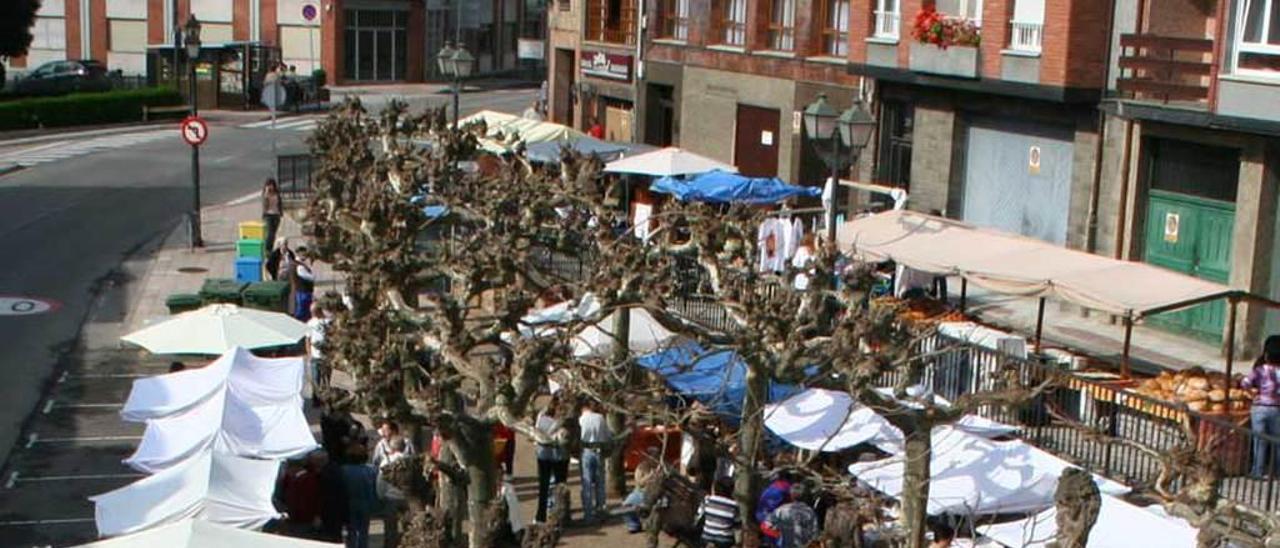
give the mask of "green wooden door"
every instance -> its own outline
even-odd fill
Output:
[[[1230,274],[1232,241],[1234,222],[1234,204],[1158,190],[1151,190],[1145,234],[1145,256],[1148,263],[1219,283],[1228,284]],[[1219,301],[1154,316],[1150,319],[1152,323],[1214,341],[1220,341],[1225,323],[1225,304]]]

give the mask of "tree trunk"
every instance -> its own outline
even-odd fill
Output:
[[[1086,548],[1090,532],[1100,512],[1101,500],[1100,492],[1090,473],[1077,468],[1072,468],[1065,471],[1059,480],[1055,494],[1057,535],[1056,540],[1050,544],[1050,548]]]
[[[460,459],[467,472],[466,501],[469,544],[470,548],[485,548],[486,529],[491,526],[487,518],[489,506],[497,491],[498,480],[497,463],[494,453],[491,427],[486,423],[468,420],[459,422],[458,437],[454,442],[460,451]]]
[[[754,519],[753,512],[759,475],[754,466],[761,453],[761,447],[763,424],[763,410],[768,394],[769,381],[767,376],[748,364],[745,378],[746,390],[742,407],[741,423],[738,435],[739,447],[738,463],[735,475],[734,497],[738,504],[745,539],[753,539],[758,526]]]
[[[926,548],[925,535],[929,489],[931,450],[931,428],[926,425],[912,429],[905,429],[904,478],[902,494],[902,523],[906,537],[904,547],[909,548]]]
[[[623,368],[628,373],[632,370],[625,365],[630,356],[629,342],[630,338],[630,316],[629,309],[625,309],[614,312],[612,330],[614,334],[612,362],[615,368]],[[623,498],[626,494],[626,474],[624,464],[624,451],[614,450],[606,460],[606,485],[610,496]],[[626,416],[619,412],[612,412],[607,415],[608,427],[615,436],[625,430]],[[631,381],[628,374],[625,380]]]

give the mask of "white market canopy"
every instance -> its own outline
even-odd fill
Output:
[[[80,545],[76,548],[223,548],[231,546],[238,548],[333,548],[341,545],[244,530],[196,519],[184,519],[169,524],[123,536]]]
[[[927,510],[929,514],[975,515],[1038,512],[1052,506],[1058,479],[1071,464],[1020,441],[996,442],[953,429],[936,432],[932,439],[930,492]],[[878,461],[857,463],[850,466],[849,471],[861,481],[891,497],[900,498],[903,490],[905,456],[899,455]],[[1103,494],[1120,495],[1128,493],[1130,488],[1094,474],[1095,481]]]
[[[135,452],[124,463],[141,472],[156,473],[177,465],[197,454],[210,450],[239,456],[266,459],[282,459],[305,453],[317,447],[304,413],[302,395],[304,368],[302,358],[260,359],[243,349],[234,349],[203,369],[189,370],[137,380],[121,413],[126,420],[146,420],[145,434]]]
[[[1113,496],[1103,495],[1099,515],[1089,535],[1088,548],[1129,548],[1140,545],[1158,546],[1164,548],[1196,548],[1198,532],[1184,520],[1168,517],[1144,508],[1133,505]],[[1052,507],[1026,519],[978,527],[978,533],[1011,548],[1043,548],[1055,539],[1057,532],[1056,507]]]
[[[894,210],[853,220],[838,227],[837,240],[842,249],[851,249],[855,258],[870,261],[892,260],[913,269],[940,275],[957,275],[991,291],[1022,296],[1054,297],[1096,310],[1135,318],[1226,297],[1266,300],[1226,286],[1144,263],[1118,260],[1066,248],[1017,235],[972,226],[961,222],[904,210]]]
[[[607,163],[604,171],[608,173],[629,174],[658,177],[694,175],[718,170],[737,174],[737,167],[673,147],[670,147],[617,160]]]
[[[810,451],[837,452],[859,444],[870,442],[889,453],[900,453],[903,440],[902,432],[870,408],[859,404],[847,393],[823,389],[808,389],[783,401],[765,406],[765,425],[768,429],[793,446]],[[953,428],[984,438],[1000,437],[1016,432],[1017,428],[975,415],[966,415],[952,426],[935,427],[934,434],[938,436]],[[933,396],[940,405],[949,405],[943,398]],[[880,390],[888,395],[888,390]]]
[[[468,124],[484,121],[486,125],[486,138],[482,140],[481,145],[484,150],[497,154],[509,152],[519,143],[532,144],[548,142],[565,142],[585,137],[584,133],[562,124],[532,120],[509,114],[485,110],[459,120],[459,126],[464,127]]]
[[[219,355],[238,346],[251,349],[285,346],[297,343],[306,333],[307,325],[285,314],[239,307],[233,304],[214,304],[192,311],[182,313],[159,323],[144,328],[122,337],[122,341],[139,346],[155,354],[180,354]]]
[[[132,533],[188,518],[193,518],[238,528],[259,528],[279,515],[271,501],[279,468],[278,461],[243,458],[207,450],[173,467],[118,489],[88,498],[95,503],[95,522],[100,536],[114,536]]]
[[[630,308],[625,312],[629,314],[628,349],[632,354],[646,354],[659,350],[676,338],[675,334],[661,326],[648,311],[638,308]],[[575,338],[573,345],[574,356],[579,358],[612,356],[619,337],[614,332],[615,321],[621,312],[615,311],[604,319],[582,330]]]

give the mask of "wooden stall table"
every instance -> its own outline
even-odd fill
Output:
[[[1204,413],[1206,416],[1226,422],[1228,426],[1212,420],[1200,420],[1196,426],[1197,442],[1197,449],[1214,455],[1222,467],[1225,476],[1239,476],[1248,473],[1251,453],[1249,430],[1250,416],[1248,410],[1215,414]]]
[[[666,463],[673,466],[678,465],[680,459],[683,433],[679,427],[659,426],[639,427],[634,430],[628,440],[624,452],[624,469],[631,473],[646,457],[646,452],[650,447],[657,448]]]

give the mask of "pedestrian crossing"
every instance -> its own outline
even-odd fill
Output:
[[[320,115],[316,116],[296,117],[285,118],[276,120],[275,129],[282,131],[312,131],[317,127],[318,123],[325,116]],[[271,119],[249,123],[243,124],[236,126],[243,129],[268,129],[272,128]]]
[[[100,151],[124,148],[166,139],[176,139],[178,135],[176,130],[170,127],[163,128],[139,132],[105,135],[87,139],[63,140],[10,150],[0,151],[0,165],[13,164],[24,168],[90,154]]]

